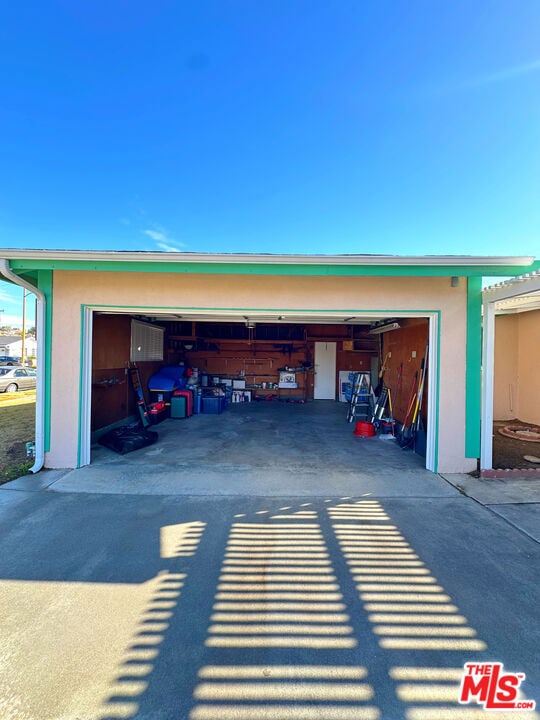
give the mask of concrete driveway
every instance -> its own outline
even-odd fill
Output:
[[[487,491],[463,486],[471,479],[427,476],[421,467],[391,474],[388,468],[357,478],[356,494],[320,493],[323,479],[317,479],[313,493],[290,472],[294,493],[279,492],[281,480],[261,486],[256,477],[238,490],[257,489],[258,493],[165,493],[170,477],[152,494],[149,476],[153,466],[111,457],[102,467],[116,465],[125,484],[128,470],[137,475],[132,492],[91,485],[105,482],[85,469],[66,474],[45,472],[0,486],[0,717],[4,720],[104,720],[138,718],[146,720],[461,720],[495,717],[539,718],[538,712],[483,710],[481,706],[456,702],[464,663],[502,662],[506,671],[524,673],[523,696],[540,702],[539,629],[540,550],[535,531],[538,508],[533,489],[514,497],[506,491],[479,501],[465,495]],[[115,482],[109,468],[104,477]]]

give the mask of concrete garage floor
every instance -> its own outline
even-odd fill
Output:
[[[226,414],[162,423],[160,445],[122,458],[99,448],[94,466],[66,473],[50,471],[0,486],[0,717],[4,720],[476,720],[494,715],[475,704],[460,705],[457,700],[464,662],[503,662],[506,671],[525,673],[523,697],[540,701],[540,602],[540,544],[519,526],[520,498],[502,497],[507,516],[495,512],[496,489],[482,505],[439,476],[424,471],[419,458],[391,446],[391,441],[366,441],[351,437],[352,426],[344,422],[329,423],[326,407],[309,406],[231,408]],[[257,449],[241,433],[245,423],[267,442]],[[538,712],[495,712],[497,718],[540,718]],[[192,441],[198,435],[213,441],[211,454]],[[186,450],[179,465],[176,456],[182,447]],[[195,470],[190,480],[188,457]]]
[[[177,494],[182,495],[288,495],[301,496],[369,493],[423,495],[441,491],[441,484],[435,476],[424,469],[425,459],[411,452],[400,449],[394,440],[353,436],[354,425],[346,422],[347,404],[328,401],[305,403],[264,402],[231,405],[220,415],[203,414],[180,420],[169,419],[154,427],[160,437],[155,445],[122,456],[99,445],[93,447],[91,465],[65,475],[51,486],[54,490],[82,492]],[[150,470],[140,474],[136,470],[141,467]]]

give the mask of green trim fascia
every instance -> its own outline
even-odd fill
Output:
[[[53,273],[49,270],[39,270],[37,278],[37,287],[44,293],[46,304],[45,310],[44,347],[45,358],[37,361],[45,363],[45,368],[44,375],[45,379],[44,398],[44,449],[47,453],[50,449],[51,421],[51,369],[52,347],[53,279]]]
[[[469,458],[480,458],[481,420],[481,378],[482,356],[482,295],[481,280],[477,278],[469,278],[467,289],[467,320],[466,343],[466,408],[465,431],[465,456]]]
[[[337,265],[262,263],[242,263],[160,262],[106,261],[98,262],[87,260],[37,260],[14,259],[9,262],[13,271],[38,270],[42,269],[72,271],[102,271],[109,272],[168,273],[256,275],[299,276],[338,276],[439,277],[455,276],[468,277],[501,276],[513,276],[531,272],[534,266],[447,266],[365,265]]]

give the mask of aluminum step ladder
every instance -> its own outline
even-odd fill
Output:
[[[365,372],[350,373],[349,378],[351,383],[350,398],[347,416],[347,422],[352,422],[357,418],[366,419],[370,418],[372,412],[373,400],[373,391],[370,384],[370,374]]]

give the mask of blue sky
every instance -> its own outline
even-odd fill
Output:
[[[515,254],[540,254],[540,4],[535,0],[372,1],[266,0],[165,1],[113,0],[29,0],[23,3],[4,3],[0,15],[0,153],[0,243],[1,247],[249,252]]]

